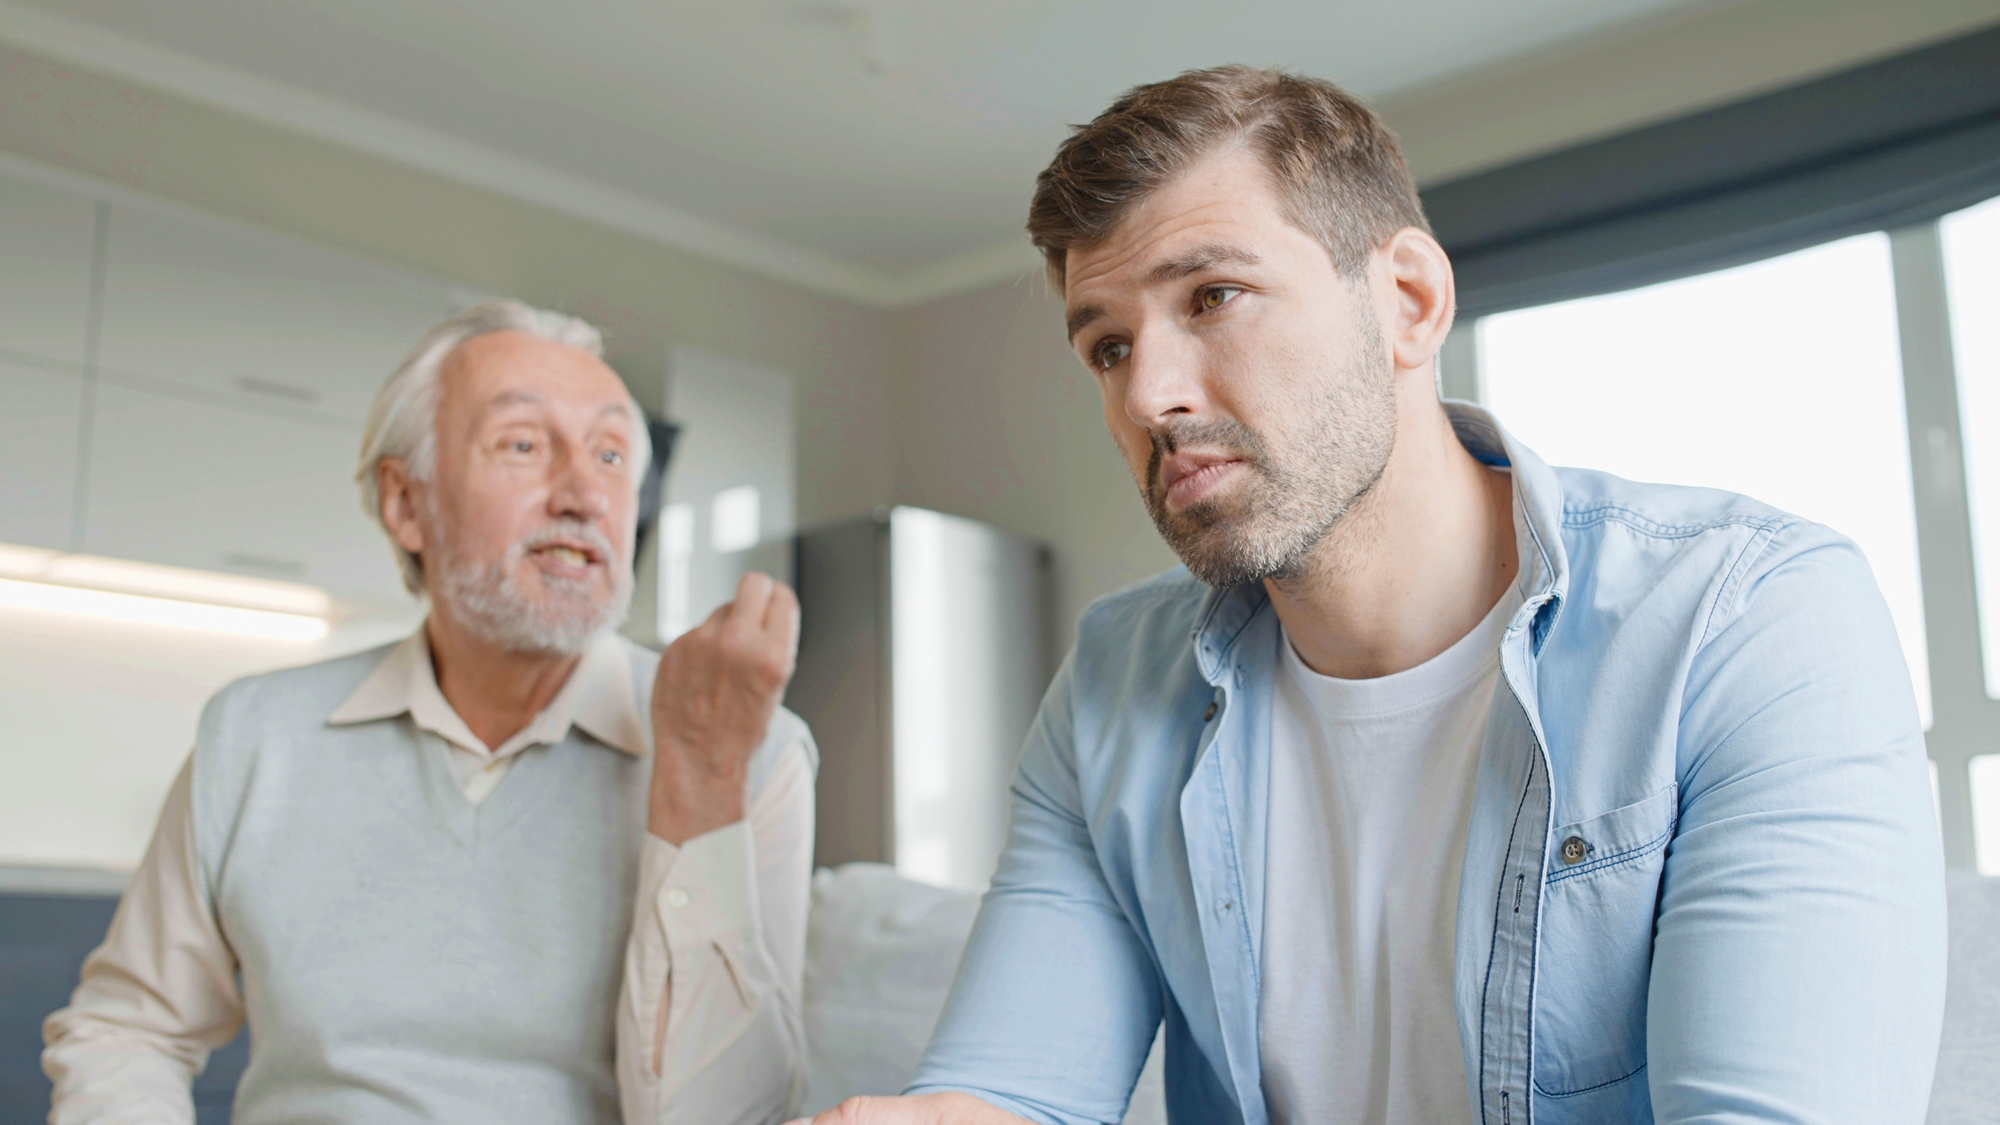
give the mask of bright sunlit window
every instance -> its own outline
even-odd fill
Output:
[[[1483,396],[1511,432],[1551,464],[1601,469],[1634,480],[1706,486],[1736,491],[1832,527],[1857,541],[1868,558],[1895,620],[1926,727],[1931,706],[1893,277],[1887,236],[1873,233],[1744,266],[1631,291],[1489,316],[1477,322]]]
[[[1969,763],[1975,830],[1977,868],[1982,875],[2000,876],[2000,755],[1983,755],[1972,758]]]
[[[1943,218],[1939,226],[1945,261],[1973,539],[1987,695],[2000,699],[2000,198]]]

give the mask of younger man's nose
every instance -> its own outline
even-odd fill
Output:
[[[1156,431],[1172,419],[1202,412],[1207,402],[1200,376],[1200,366],[1180,342],[1164,337],[1136,343],[1127,364],[1123,406],[1131,423],[1149,431]]]

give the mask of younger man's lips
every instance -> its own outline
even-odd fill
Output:
[[[1162,461],[1161,480],[1167,506],[1174,510],[1185,509],[1214,491],[1242,462],[1240,458],[1220,453],[1178,453]]]

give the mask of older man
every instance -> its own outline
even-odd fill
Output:
[[[802,1083],[801,983],[816,753],[803,723],[777,706],[795,657],[797,606],[789,590],[760,575],[746,576],[733,601],[658,657],[612,633],[629,603],[639,480],[649,453],[642,416],[586,323],[503,300],[468,309],[431,332],[385,385],[371,413],[359,476],[368,510],[389,533],[411,589],[430,600],[425,625],[399,645],[235,683],[213,699],[104,945],[88,959],[72,1005],[47,1020],[45,1066],[54,1083],[54,1123],[191,1122],[190,1079],[248,1018],[254,1048],[235,1103],[238,1125],[281,1121],[602,1123],[624,1121],[763,1122],[782,1116]]]

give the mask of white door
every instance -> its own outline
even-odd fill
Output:
[[[80,377],[0,362],[0,542],[64,550],[70,547],[83,385]]]
[[[0,349],[80,367],[85,362],[91,266],[96,204],[92,199],[0,175]]]
[[[109,228],[100,364],[106,370],[177,382],[250,404],[261,400],[362,422],[376,392],[421,334],[447,315],[459,299],[445,286],[415,280],[373,264],[270,235],[195,219],[115,207]]]
[[[385,606],[407,606],[389,546],[381,532],[361,511],[354,479],[360,440],[359,426],[255,413],[107,383],[98,387],[91,440],[83,550],[88,553],[310,583],[347,597]]]

